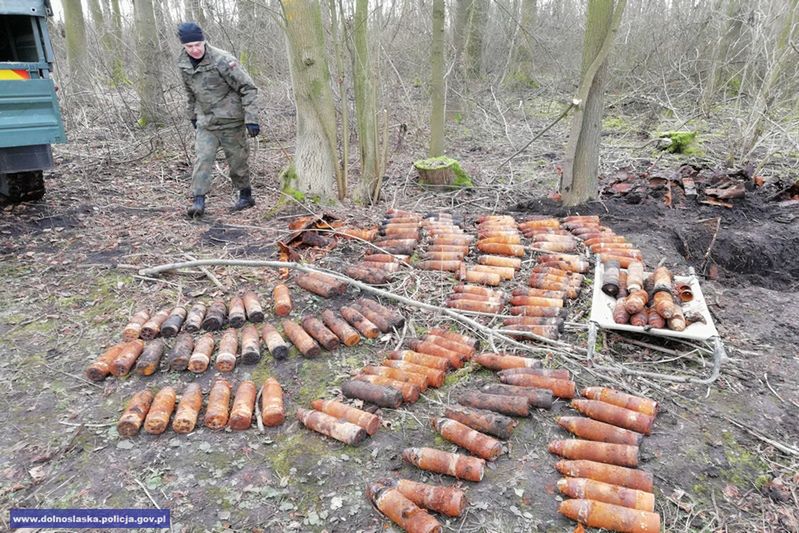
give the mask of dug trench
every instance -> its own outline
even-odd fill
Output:
[[[4,318],[2,361],[6,426],[15,429],[2,437],[2,446],[11,452],[1,459],[3,508],[21,506],[100,507],[170,507],[175,530],[382,531],[387,522],[370,507],[363,494],[364,482],[388,476],[447,483],[441,476],[422,474],[402,462],[400,452],[407,446],[428,446],[456,450],[432,431],[429,420],[462,392],[496,380],[494,373],[471,366],[450,375],[444,388],[429,392],[413,407],[384,411],[384,427],[359,448],[347,447],[307,431],[294,420],[293,412],[316,398],[334,395],[343,381],[363,365],[377,362],[403,338],[416,336],[434,325],[452,326],[438,314],[403,309],[410,323],[398,336],[385,337],[314,359],[302,359],[295,351],[281,364],[265,358],[257,366],[237,368],[235,379],[275,377],[284,385],[288,399],[286,424],[278,428],[240,432],[199,430],[184,438],[173,433],[120,440],[113,426],[126,399],[143,386],[184,385],[196,378],[183,374],[164,373],[148,378],[111,379],[94,388],[78,379],[86,363],[120,331],[131,310],[145,300],[151,305],[202,292],[219,296],[207,280],[187,281],[169,277],[169,284],[135,281],[128,271],[98,270],[90,287],[62,271],[61,286],[37,297],[42,285],[23,265],[6,265],[2,272],[15,286],[3,288]],[[669,209],[652,199],[633,205],[620,198],[603,198],[602,202],[579,207],[580,214],[598,214],[606,224],[639,246],[649,262],[663,258],[677,273],[692,266],[702,273],[705,253],[720,270],[716,280],[702,278],[702,286],[729,353],[720,379],[711,387],[630,381],[638,390],[661,400],[662,412],[642,449],[642,467],[655,473],[657,509],[671,529],[718,526],[721,515],[730,531],[744,531],[764,516],[773,519],[774,530],[791,530],[791,492],[779,489],[782,457],[772,448],[728,421],[733,420],[779,441],[796,442],[798,422],[787,402],[797,401],[795,336],[790,326],[797,323],[796,289],[788,276],[774,277],[736,267],[742,242],[772,242],[768,252],[752,248],[747,265],[766,252],[778,271],[796,272],[796,257],[790,254],[793,224],[781,224],[756,207]],[[488,465],[486,479],[478,484],[462,482],[472,506],[464,519],[441,520],[452,530],[507,531],[564,531],[573,524],[557,515],[556,458],[547,453],[547,442],[568,436],[554,424],[554,417],[575,413],[559,400],[550,411],[538,411],[521,423],[506,445],[507,453]],[[710,372],[709,361],[695,357],[668,362],[662,353],[628,344],[623,337],[601,334],[598,344],[601,356],[625,362],[651,363],[653,370],[674,374],[687,370]],[[238,235],[197,226],[193,238],[213,248],[239,240]],[[338,305],[294,289],[297,316]],[[555,204],[539,201],[509,211],[519,219],[531,215],[567,213]],[[271,287],[276,281],[272,273],[238,272],[235,283]],[[325,258],[335,265],[345,265],[355,248],[345,245]],[[568,332],[565,341],[585,346],[584,329]],[[580,386],[601,384],[586,371],[575,375]],[[584,318],[589,299],[585,293],[574,308]],[[207,388],[210,373],[198,378]],[[678,345],[654,342],[668,349]],[[546,362],[557,367],[556,356]]]

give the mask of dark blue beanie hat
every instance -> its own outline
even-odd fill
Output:
[[[178,25],[178,36],[182,44],[193,42],[205,41],[205,38],[203,32],[199,25],[194,22],[185,22]]]

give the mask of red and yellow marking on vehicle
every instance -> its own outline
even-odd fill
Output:
[[[30,74],[27,70],[23,69],[0,69],[0,80],[26,80],[30,79]]]

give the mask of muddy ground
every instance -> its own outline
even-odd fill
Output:
[[[212,269],[224,291],[197,269],[149,280],[136,274],[139,268],[195,258],[275,259],[275,240],[284,235],[289,218],[322,208],[289,204],[276,209],[276,176],[283,163],[277,143],[290,144],[290,126],[272,142],[264,143],[254,161],[256,208],[234,215],[227,212],[231,194],[225,177],[217,176],[206,218],[195,223],[184,218],[188,167],[179,150],[144,142],[130,147],[91,131],[56,152],[59,166],[47,177],[48,194],[40,203],[4,207],[0,215],[0,351],[0,424],[6,429],[0,437],[0,523],[7,527],[9,507],[170,507],[174,531],[382,531],[390,526],[363,497],[364,481],[389,476],[452,483],[404,465],[399,454],[406,446],[433,446],[456,450],[436,436],[428,424],[459,391],[496,380],[492,373],[469,366],[449,376],[445,388],[427,391],[417,404],[383,412],[384,428],[356,449],[303,430],[292,416],[279,428],[239,432],[199,430],[185,437],[172,433],[121,440],[113,427],[127,398],[138,389],[200,381],[206,391],[215,371],[198,376],[162,371],[148,378],[135,377],[92,384],[81,378],[84,367],[117,338],[130,315],[140,305],[154,309],[178,302],[227,296],[252,287],[267,301],[277,273],[268,270],[225,267]],[[601,200],[569,212],[600,214],[607,225],[640,246],[650,266],[662,259],[679,273],[695,267],[727,351],[719,379],[710,385],[675,384],[660,378],[611,376],[633,390],[661,400],[662,411],[642,450],[643,467],[655,473],[656,503],[666,531],[799,531],[799,458],[778,450],[779,445],[799,446],[799,353],[796,348],[799,313],[797,207],[769,201],[795,160],[763,169],[773,184],[750,192],[731,209],[701,205],[686,197],[666,208],[661,196],[603,196]],[[515,151],[492,124],[465,123],[452,127],[452,153],[475,178],[475,190],[439,193],[417,188],[409,163],[424,152],[424,134],[412,128],[402,143],[394,140],[383,203],[370,209],[349,205],[324,209],[357,223],[376,222],[389,206],[421,211],[446,207],[472,223],[480,213],[511,213],[519,219],[532,215],[567,213],[546,196],[554,188],[564,128],[557,127],[510,166],[497,171],[496,165]],[[552,418],[573,412],[560,400],[551,411],[539,411],[519,424],[500,459],[490,465],[481,484],[462,482],[471,503],[465,517],[442,521],[448,531],[571,531],[574,525],[557,514],[555,458],[545,451],[548,441],[566,437]],[[442,315],[403,307],[409,323],[402,332],[308,361],[295,353],[279,363],[267,355],[256,367],[237,366],[230,381],[275,376],[286,388],[288,413],[316,398],[336,397],[337,386],[366,363],[380,361],[382,352],[436,325],[460,328]],[[619,335],[600,333],[598,358],[665,375],[710,376],[711,355],[678,344],[640,338],[661,350],[632,345]],[[640,134],[609,130],[603,155],[608,177],[634,159],[637,172],[674,172],[687,161],[680,157],[625,152],[614,146]],[[391,285],[396,294],[440,304],[453,282],[444,276],[416,271],[401,276]],[[348,241],[315,264],[338,268],[360,255],[362,246]],[[294,317],[319,310],[330,304],[296,289]],[[535,132],[559,111],[540,104],[528,121]],[[570,312],[573,320],[584,325],[590,303],[587,290]],[[569,327],[563,340],[584,348],[588,340],[584,326]],[[608,384],[571,363],[579,386]],[[551,367],[567,363],[554,355],[546,360]],[[528,135],[519,128],[516,146]]]

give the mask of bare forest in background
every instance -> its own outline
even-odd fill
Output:
[[[762,172],[776,157],[794,168],[799,147],[799,58],[797,0],[742,1],[630,0],[627,4],[609,59],[604,114],[635,116],[637,124],[623,144],[641,146],[656,142],[660,130],[693,130],[711,142],[705,145],[707,158],[732,166],[753,162]],[[174,63],[181,48],[174,29],[181,20],[196,20],[204,29],[210,43],[235,54],[261,87],[260,101],[266,140],[277,142],[273,153],[287,165],[294,142],[294,105],[282,7],[279,1],[145,0],[134,2],[115,0],[65,0],[56,9],[53,34],[59,57],[57,72],[68,129],[73,139],[93,130],[97,136],[169,152],[190,161],[190,128],[181,113],[184,96]],[[443,153],[457,156],[460,149],[449,136],[465,123],[479,131],[478,137],[512,155],[540,129],[528,121],[529,115],[558,115],[577,93],[588,3],[569,0],[454,0],[446,2],[444,61],[447,118]],[[368,64],[364,68],[373,96],[374,159],[383,159],[383,174],[405,173],[407,169],[385,168],[386,152],[395,149],[401,131],[426,141],[430,131],[432,21],[434,2],[422,0],[370,1],[366,15],[356,13],[356,2],[333,0],[316,3],[321,9],[324,40],[337,115],[339,157],[351,183],[359,177],[356,81],[359,75],[356,21],[367,20]],[[482,168],[486,175],[509,173],[507,168]]]

